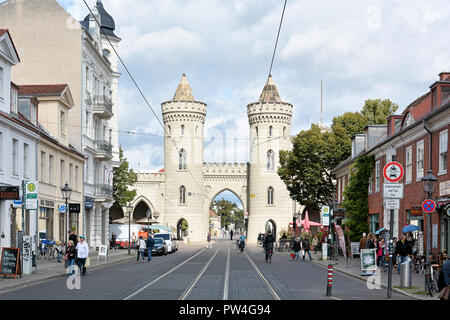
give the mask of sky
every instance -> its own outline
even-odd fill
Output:
[[[334,117],[348,111],[359,111],[367,99],[388,98],[400,105],[399,113],[418,97],[428,91],[429,86],[438,79],[438,73],[450,70],[450,54],[447,28],[450,15],[448,0],[423,1],[288,0],[272,74],[282,100],[294,104],[294,112],[291,127],[291,136],[320,120],[320,83],[323,79],[324,124],[330,125]],[[277,0],[103,0],[104,7],[115,19],[117,35],[122,38],[118,51],[161,120],[161,103],[172,99],[182,74],[186,73],[196,99],[208,105],[205,129],[204,162],[249,162],[249,130],[246,105],[258,100],[267,77],[284,1]],[[119,130],[138,132],[144,135],[119,134],[119,141],[132,168],[137,171],[157,171],[163,168],[163,130],[121,66],[122,75],[119,81]],[[88,12],[82,0],[57,0],[60,4],[78,20],[82,20]],[[89,5],[93,6],[95,1],[89,0]]]

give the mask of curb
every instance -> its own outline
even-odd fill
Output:
[[[28,287],[26,286],[34,285],[52,280],[58,278],[62,278],[66,276],[65,272],[60,273],[43,277],[41,278],[30,279],[20,283],[10,285],[6,287],[0,287],[0,294],[6,293],[17,289],[23,287]],[[105,262],[105,263],[90,267],[89,270],[95,270],[110,266],[127,262],[132,259],[136,259],[136,257],[132,256],[121,260]]]
[[[432,300],[423,298],[417,295],[413,295],[402,290],[397,288],[392,287],[392,290],[412,298],[419,300],[430,301],[434,301]],[[335,268],[334,267],[334,271],[337,271],[352,277],[355,278],[366,281],[367,278],[363,277],[359,275],[356,275],[353,273]],[[318,262],[314,261],[311,261],[314,263],[325,268],[326,268],[326,266]],[[388,287],[387,285],[383,284],[379,285],[386,290]]]

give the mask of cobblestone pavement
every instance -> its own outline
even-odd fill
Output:
[[[336,272],[332,297],[326,297],[327,270],[313,262],[292,262],[288,253],[275,253],[271,264],[265,263],[263,249],[250,245],[244,254],[231,247],[232,242],[228,240],[217,240],[212,248],[205,248],[205,245],[192,243],[188,245],[181,242],[179,252],[165,256],[153,257],[152,263],[137,262],[135,256],[122,263],[104,268],[90,269],[87,276],[81,278],[79,290],[69,290],[67,284],[68,278],[62,277],[0,294],[0,299],[90,299],[113,300],[275,300],[336,300],[345,299],[354,300],[385,299],[386,295],[384,290],[369,290],[365,281]],[[393,291],[393,299],[412,299],[407,296]]]

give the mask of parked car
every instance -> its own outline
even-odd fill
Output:
[[[154,241],[154,245],[152,249],[152,255],[167,255],[168,249],[167,250],[167,245],[164,240],[164,239],[159,238],[155,238]],[[145,252],[145,255],[147,255],[147,252]]]
[[[156,239],[158,238],[163,239],[166,244],[167,244],[168,252],[168,253],[172,253],[178,250],[178,243],[177,245],[175,238],[176,240],[175,234],[167,232],[159,232],[161,233],[157,233],[152,236]]]

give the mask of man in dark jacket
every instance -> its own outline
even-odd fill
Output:
[[[305,258],[306,252],[308,253],[310,261],[314,260],[313,259],[311,256],[310,249],[310,242],[308,236],[307,238],[306,236],[302,242],[302,246],[304,251],[303,256],[303,261],[305,261]]]
[[[78,238],[76,234],[74,233],[76,232],[71,231],[67,232],[69,233],[69,240],[72,240],[74,244],[75,249],[76,247],[78,242]]]
[[[450,260],[447,260],[447,261],[443,263],[439,276],[438,281],[438,288],[439,292],[441,291],[448,286],[450,286]]]
[[[273,244],[275,241],[275,239],[272,233],[268,233],[264,240],[265,256],[266,262],[268,259],[268,250],[271,249],[273,254]]]
[[[409,244],[406,240],[406,236],[402,233],[401,240],[397,242],[395,250],[396,254],[399,256],[398,265],[398,273],[400,273],[400,267],[401,263],[406,262],[406,260],[407,256],[412,254],[412,252],[411,248]]]
[[[152,260],[152,250],[154,246],[154,240],[151,234],[149,232],[149,235],[146,241],[146,244],[148,256],[148,262],[151,262]]]
[[[298,261],[299,261],[300,255],[299,253],[301,249],[301,247],[300,243],[298,239],[295,239],[293,245],[293,250],[295,254],[295,257],[294,255],[293,260],[296,259]]]

